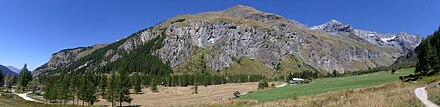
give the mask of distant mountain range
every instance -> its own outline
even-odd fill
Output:
[[[8,68],[8,67],[1,65],[0,66],[1,70],[2,68],[2,72],[4,76],[11,75],[18,76],[18,75],[20,71],[14,67],[8,66],[10,67]],[[9,68],[12,68],[14,70],[9,69]],[[18,72],[14,72],[17,70],[18,70]]]
[[[296,21],[275,14],[263,12],[247,6],[237,5],[224,10],[207,12],[196,14],[189,14],[179,15],[164,21],[152,27],[135,32],[130,36],[113,43],[63,50],[53,54],[47,63],[34,70],[34,76],[63,72],[83,72],[87,70],[91,71],[106,72],[114,70],[126,70],[130,72],[149,72],[156,73],[166,71],[170,68],[175,74],[205,72],[218,72],[224,74],[236,73],[241,74],[262,74],[269,76],[284,75],[291,72],[297,72],[307,70],[315,70],[323,72],[340,71],[338,72],[364,70],[377,67],[391,65],[400,57],[405,55],[419,45],[422,40],[421,36],[404,33],[396,34],[387,34],[353,28],[349,25],[333,20],[318,26],[309,27]]]
[[[6,67],[10,70],[18,74],[21,72],[21,69],[16,68],[13,66],[4,66]]]

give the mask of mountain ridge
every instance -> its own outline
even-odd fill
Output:
[[[5,66],[5,67],[14,72],[18,74],[21,72],[21,69],[19,69],[13,66]]]
[[[4,76],[11,75],[18,76],[19,73],[14,72],[5,66],[1,65],[0,64],[0,69],[1,69]]]
[[[205,71],[214,72],[221,72],[236,65],[243,66],[238,59],[250,59],[260,63],[268,68],[268,70],[261,71],[268,75],[279,75],[291,72],[297,72],[306,69],[313,70],[315,69],[324,72],[329,72],[335,70],[340,72],[349,71],[353,71],[383,66],[387,66],[391,64],[404,53],[400,53],[401,47],[382,46],[374,44],[353,33],[354,29],[349,26],[344,25],[340,28],[326,31],[319,31],[300,23],[275,14],[262,12],[251,7],[241,5],[237,5],[227,9],[219,11],[180,15],[166,20],[152,27],[137,32],[126,38],[104,46],[96,48],[85,57],[92,55],[100,58],[87,58],[95,60],[87,60],[82,57],[77,57],[78,52],[70,50],[64,52],[54,53],[48,63],[38,68],[34,74],[36,76],[43,74],[48,71],[64,71],[71,72],[75,67],[75,70],[84,66],[86,70],[91,70],[98,71],[102,68],[112,69],[117,67],[111,64],[140,50],[136,49],[145,45],[155,38],[160,37],[164,37],[157,50],[151,50],[151,54],[158,57],[165,64],[172,68],[174,73],[185,72],[189,71],[194,72],[201,72]],[[338,21],[331,20],[334,24],[343,24]],[[244,69],[237,68],[235,71],[239,71]],[[253,71],[243,71],[243,73],[248,73]],[[79,58],[72,61],[72,57]]]

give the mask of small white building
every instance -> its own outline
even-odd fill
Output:
[[[305,79],[297,78],[292,78],[289,83],[290,85],[294,85],[301,84],[304,80]]]

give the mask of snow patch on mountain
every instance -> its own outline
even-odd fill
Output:
[[[389,42],[391,40],[395,39],[397,37],[395,36],[388,38],[380,38],[381,40],[385,42]]]

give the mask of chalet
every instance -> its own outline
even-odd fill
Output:
[[[292,78],[289,83],[290,85],[294,85],[301,84],[304,80],[305,79],[297,78]]]

